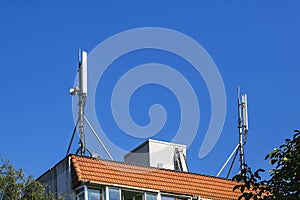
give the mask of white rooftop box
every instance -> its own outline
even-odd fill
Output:
[[[126,163],[130,163],[140,165],[154,167],[174,170],[181,171],[188,171],[186,161],[186,145],[170,143],[151,139],[148,139],[147,141],[137,147],[127,154],[125,155],[124,160]]]

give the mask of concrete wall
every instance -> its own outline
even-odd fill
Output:
[[[41,176],[41,177],[38,178],[38,181],[42,182],[47,184],[47,190],[55,194],[59,194],[63,196],[66,200],[75,200],[75,194],[72,189],[72,184],[70,162],[70,157],[66,157],[65,159],[60,162]]]
[[[126,155],[125,154],[124,161],[127,163],[136,164],[146,166],[150,166],[149,149],[149,144],[147,143],[145,143],[143,144],[131,152]]]

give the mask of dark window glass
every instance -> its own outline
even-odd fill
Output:
[[[79,194],[77,199],[80,200],[85,200],[84,197],[84,193],[80,193],[82,194]]]

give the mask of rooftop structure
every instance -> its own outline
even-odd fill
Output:
[[[148,139],[147,141],[137,147],[129,153],[125,155],[124,160],[126,163],[130,163],[140,165],[154,167],[174,170],[179,171],[183,171],[187,172],[188,170],[186,159],[186,145],[177,144],[173,143],[160,141],[151,139]]]

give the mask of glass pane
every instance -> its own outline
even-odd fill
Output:
[[[102,200],[101,190],[93,189],[88,189],[88,200]]]
[[[84,200],[84,193],[80,193],[82,194],[79,194],[77,199],[80,200]]]
[[[109,188],[109,200],[120,200],[119,195],[120,197],[119,193],[119,189],[111,188]]]
[[[169,196],[161,196],[161,200],[174,200],[176,198]]]
[[[138,195],[134,197],[134,200],[143,200],[143,195],[141,194],[142,195]]]
[[[156,200],[156,194],[148,193],[146,193],[146,200]]]
[[[76,190],[76,193],[77,195],[83,192],[84,192],[84,187],[79,188],[81,189]]]

